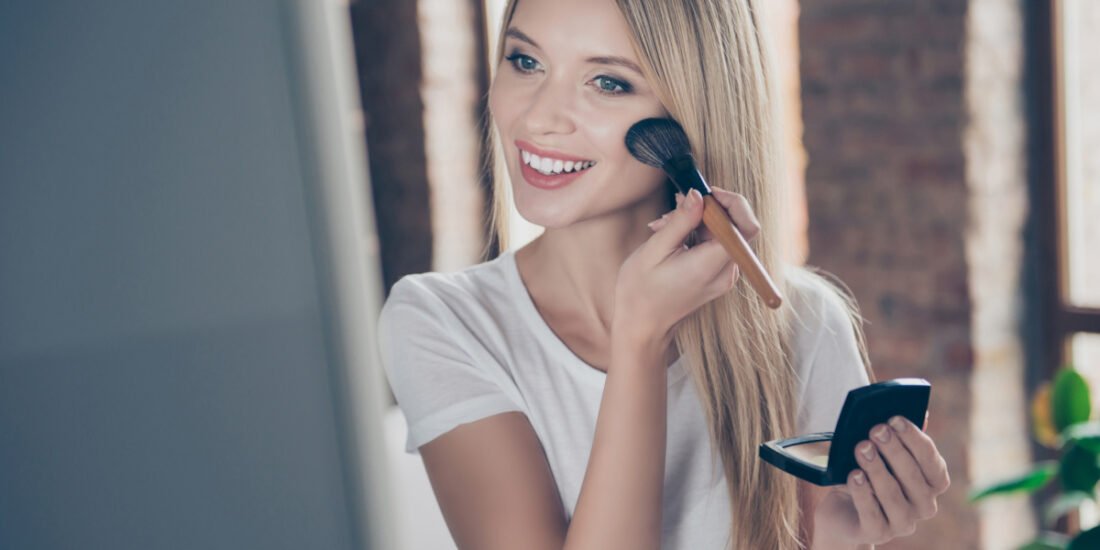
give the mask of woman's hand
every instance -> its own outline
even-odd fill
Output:
[[[695,192],[688,198],[677,195],[678,207],[648,225],[655,233],[625,260],[618,274],[615,302],[615,325],[612,331],[631,331],[634,338],[669,340],[675,324],[702,305],[731,290],[739,276],[739,271],[722,246],[702,224],[703,199]],[[746,200],[738,194],[712,187],[713,196],[722,204],[747,240],[759,233],[759,226]],[[695,244],[689,248],[685,243],[692,231],[696,232]]]
[[[860,467],[849,474],[847,484],[829,492],[815,508],[812,550],[836,547],[850,547],[860,544],[879,544],[914,532],[917,521],[933,517],[937,512],[937,497],[946,491],[950,484],[946,463],[933,441],[920,429],[902,416],[891,418],[889,424],[876,425],[870,432],[869,440],[860,442],[856,447],[856,459]]]

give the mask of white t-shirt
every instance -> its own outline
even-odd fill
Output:
[[[565,345],[542,319],[521,280],[512,250],[492,260],[456,272],[407,275],[394,285],[380,315],[379,336],[383,366],[409,428],[405,451],[416,454],[418,447],[460,425],[509,410],[526,414],[545,451],[568,518],[572,518],[588,462],[606,374],[584,362]],[[662,549],[724,549],[729,535],[729,497],[719,459],[712,454],[704,413],[681,357],[668,368],[666,472],[663,495]],[[797,314],[792,350],[799,379],[799,408],[796,435],[833,430],[847,391],[869,383],[843,302],[819,281],[793,269],[789,281],[798,291],[786,297]]]

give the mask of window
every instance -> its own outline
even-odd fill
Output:
[[[1100,154],[1100,111],[1094,107],[1100,104],[1100,61],[1100,35],[1094,31],[1100,24],[1100,3],[1092,0],[1058,0],[1050,2],[1051,58],[1050,96],[1052,111],[1052,165],[1049,171],[1052,181],[1053,228],[1047,235],[1052,238],[1053,265],[1056,275],[1054,279],[1052,353],[1053,362],[1049,369],[1071,362],[1089,381],[1096,392],[1100,392]]]

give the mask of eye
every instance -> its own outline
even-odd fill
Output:
[[[516,70],[522,73],[530,73],[536,71],[540,64],[532,57],[517,52],[513,52],[504,58],[509,61]]]
[[[593,79],[599,92],[608,95],[620,95],[632,92],[630,84],[624,81],[604,75],[600,75]]]

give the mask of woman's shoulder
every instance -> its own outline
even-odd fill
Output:
[[[790,307],[790,329],[795,351],[805,358],[811,358],[822,339],[835,338],[854,334],[853,320],[859,321],[857,305],[846,286],[834,276],[813,267],[791,266],[784,273],[786,279],[787,297]]]
[[[507,302],[508,276],[502,255],[490,260],[472,265],[462,269],[446,272],[432,271],[405,275],[393,284],[382,307],[382,316],[391,316],[398,310],[414,314],[435,315],[443,310],[458,314],[474,310],[483,310],[501,302]]]
[[[814,268],[799,268],[791,269],[787,278],[788,299],[792,307],[791,324],[791,347],[793,363],[798,379],[798,395],[799,411],[797,417],[798,434],[833,430],[846,394],[852,389],[868,384],[870,380],[862,338],[861,322],[855,302],[844,284],[833,276]]]

